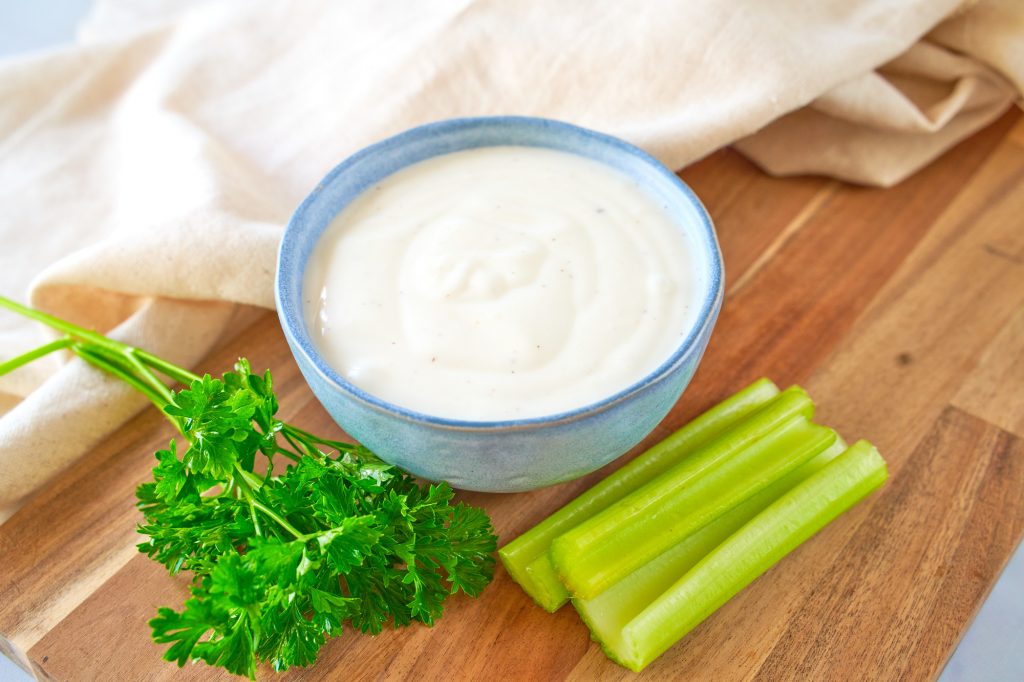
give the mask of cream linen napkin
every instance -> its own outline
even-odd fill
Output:
[[[867,183],[894,183],[998,115],[1018,97],[1024,75],[1022,2],[999,0],[961,8],[956,0],[876,0],[649,2],[644,3],[443,0],[438,2],[271,0],[214,3],[108,0],[95,8],[74,48],[0,65],[0,293],[20,299],[31,281],[30,300],[39,307],[127,339],[187,366],[195,366],[244,306],[271,307],[276,242],[291,210],[333,165],[362,146],[411,126],[444,117],[489,114],[530,114],[559,118],[625,137],[676,169],[730,142],[773,173],[820,172]],[[142,407],[142,400],[77,363],[52,360],[4,378],[0,403],[0,506],[9,509]],[[0,359],[9,358],[40,340],[37,328],[0,313]]]

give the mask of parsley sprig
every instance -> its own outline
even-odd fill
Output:
[[[276,671],[311,664],[328,637],[341,635],[345,625],[374,635],[390,624],[397,628],[418,620],[429,625],[442,615],[445,598],[459,591],[476,597],[492,578],[496,539],[485,511],[453,500],[447,483],[420,485],[413,477],[379,460],[364,447],[319,437],[277,419],[278,406],[270,373],[256,374],[244,358],[220,378],[197,375],[139,349],[1,297],[0,305],[62,332],[64,337],[0,364],[0,375],[53,352],[66,350],[135,387],[160,408],[184,437],[181,448],[175,440],[157,454],[152,480],[137,488],[138,506],[145,520],[138,529],[147,539],[137,547],[174,574],[185,571],[192,574],[191,596],[180,609],[160,608],[150,624],[155,642],[170,645],[163,657],[180,665],[195,659],[253,679],[259,662],[268,662]],[[161,376],[186,386],[174,392]]]

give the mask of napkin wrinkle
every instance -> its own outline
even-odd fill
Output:
[[[939,46],[923,41],[883,68],[847,81],[815,100],[811,106],[822,113],[868,127],[913,133],[937,132],[961,111],[994,105],[1004,105],[1014,88],[994,70],[961,57]]]
[[[226,300],[273,309],[274,261],[239,264],[232,263],[231,253],[246,254],[252,251],[269,254],[276,252],[282,229],[279,224],[251,222],[243,225],[229,221],[219,212],[202,212],[176,223],[141,234],[129,234],[86,248],[54,264],[42,273],[32,289],[32,305],[69,319],[77,318],[76,311],[89,310],[98,306],[97,295],[106,296],[104,306],[119,323],[138,307],[133,298],[162,296],[201,301]],[[183,249],[191,253],[187,259],[174,255]],[[109,322],[98,327],[112,328]],[[90,315],[89,322],[97,319]]]
[[[970,2],[959,12],[937,26],[929,33],[930,39],[962,55],[969,56],[972,60],[989,65],[1012,83],[1017,93],[1024,93],[1024,4],[1019,0],[986,0],[979,2]]]

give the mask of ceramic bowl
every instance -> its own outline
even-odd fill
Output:
[[[526,117],[488,117],[447,120],[418,127],[363,149],[335,167],[299,206],[287,227],[279,251],[275,299],[282,326],[298,364],[315,395],[341,427],[383,459],[418,476],[469,490],[510,492],[534,489],[582,476],[623,454],[648,434],[670,410],[693,375],[705,349],[721,305],[723,290],[723,271],[720,252],[710,218],[693,192],[673,173],[643,151],[616,138],[557,121]],[[627,174],[660,199],[680,228],[690,234],[697,249],[695,260],[704,271],[700,313],[685,339],[661,366],[634,384],[593,404],[545,417],[499,421],[467,421],[433,416],[396,406],[351,384],[327,363],[314,344],[303,315],[303,276],[309,256],[332,219],[362,192],[398,170],[427,158],[466,149],[498,145],[519,145],[551,148],[589,157]]]

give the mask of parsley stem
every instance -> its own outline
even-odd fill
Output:
[[[8,373],[22,366],[53,352],[68,348],[76,342],[71,337],[66,337],[56,340],[31,350],[23,354],[10,359],[0,364],[0,376]]]
[[[63,332],[70,336],[119,354],[131,357],[132,364],[140,363],[138,369],[144,364],[157,370],[174,380],[187,385],[200,378],[187,370],[135,347],[109,338],[93,330],[87,329],[16,302],[0,295],[0,306]],[[153,381],[166,387],[163,383],[153,377]],[[147,369],[143,374],[153,375]],[[34,357],[26,360],[31,361]]]
[[[163,396],[122,366],[118,365],[107,356],[99,352],[95,348],[81,344],[76,344],[70,347],[77,355],[90,364],[112,375],[128,384],[146,396],[155,405],[162,410],[168,404]]]
[[[308,454],[313,454],[308,452],[309,448],[305,448],[299,443],[294,440],[288,429],[288,425],[283,425],[283,427],[279,432],[292,447],[300,453],[304,450],[306,450]],[[279,446],[277,446],[279,451],[297,462],[301,461],[301,454],[295,453]]]
[[[287,448],[278,445],[276,447],[275,454],[280,454],[286,457],[296,463],[301,462],[301,455]]]
[[[256,513],[256,509],[253,501],[249,498],[248,503],[251,519],[254,525],[254,531],[257,536],[264,536]]]
[[[348,452],[364,454],[361,447],[353,444],[335,440],[325,439],[314,435],[290,424],[284,423],[280,432],[287,437],[291,436],[307,444],[315,444],[328,446],[340,453]]]
[[[143,350],[133,347],[132,351],[142,362],[183,385],[188,386],[194,381],[200,380],[201,377],[181,367],[153,355]]]
[[[173,401],[173,392],[147,369],[140,378],[137,374],[138,368],[125,353],[118,350],[92,344],[88,342],[78,342],[71,348],[75,353],[94,366],[129,384],[147,396],[150,400],[173,425],[180,432],[184,435],[185,431],[179,418],[168,414],[164,408]]]
[[[258,476],[236,464],[236,470],[242,477],[251,490],[257,490],[262,486],[263,482]]]
[[[164,398],[166,405],[173,402],[173,393],[167,385],[153,374],[152,370],[140,361],[136,354],[138,350],[129,346],[123,353],[130,365],[134,367],[148,384]]]
[[[101,346],[97,346],[87,341],[81,341],[76,344],[77,347],[87,349],[90,353],[103,358],[111,365],[130,375],[150,389],[152,393],[160,397],[162,402],[156,403],[161,409],[172,401],[173,394],[168,387],[137,361],[133,362],[131,357],[127,353]],[[121,378],[121,374],[116,375]]]
[[[290,533],[297,539],[306,539],[306,536],[299,531],[286,520],[271,509],[258,500],[254,492],[247,479],[247,475],[251,475],[251,473],[246,471],[236,462],[235,469],[238,476],[233,477],[243,495],[251,506],[262,512]]]
[[[69,335],[112,350],[119,350],[127,345],[109,338],[95,331],[87,329],[32,308],[25,306],[0,295],[0,306],[18,313],[24,316],[38,321],[52,328],[63,332]]]
[[[150,368],[186,386],[200,379],[198,375],[145,351],[24,305],[0,295],[0,308],[5,308],[65,333],[69,338],[58,340],[0,364],[0,376],[47,354],[63,348],[70,348],[89,363],[123,380],[142,392],[160,409],[173,402],[173,391],[152,372]],[[301,450],[312,455],[316,450],[315,445],[323,445],[342,453],[346,452],[363,454],[360,447],[347,443],[318,437],[295,426],[283,424],[281,432],[289,443],[300,452],[295,453],[279,447],[280,453],[296,462],[301,460]],[[171,419],[180,432],[181,426],[177,419]]]
[[[276,522],[296,538],[300,540],[305,540],[309,537],[299,531],[286,520],[271,509],[253,497],[249,498],[252,505]]]

